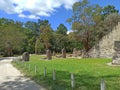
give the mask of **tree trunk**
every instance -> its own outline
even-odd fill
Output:
[[[86,52],[88,52],[90,48],[90,46],[88,45],[90,45],[89,32],[86,32],[86,38],[84,39],[83,40],[84,47]]]
[[[45,43],[46,50],[48,50],[50,47],[49,42],[47,40]]]

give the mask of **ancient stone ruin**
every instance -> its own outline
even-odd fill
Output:
[[[120,66],[120,41],[115,41],[114,44],[114,48],[115,52],[113,58],[112,64],[118,65],[119,64]]]
[[[92,48],[91,49],[88,53],[90,57],[95,58],[112,58],[114,55],[115,50],[114,49],[114,42],[116,41],[120,41],[120,22],[117,23],[119,24],[115,27],[114,27],[112,31],[106,35],[100,40],[98,44],[97,44]]]
[[[22,56],[22,61],[29,61],[29,53],[28,52],[24,52]]]
[[[73,57],[77,57],[78,56],[77,52],[78,53],[77,49],[75,47],[73,50]]]
[[[66,51],[63,47],[62,52],[62,58],[66,58]]]
[[[47,49],[46,54],[48,60],[52,59],[52,55],[50,50],[48,50]]]

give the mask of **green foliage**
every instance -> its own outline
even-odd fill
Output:
[[[39,31],[40,23],[38,22],[27,21],[25,24],[25,28],[26,28],[32,31],[33,34],[37,37],[39,35]],[[39,20],[38,19],[38,21],[39,21]]]
[[[80,2],[76,2],[73,6],[73,16],[71,18],[70,17],[68,21],[72,23],[72,28],[75,33],[77,40],[78,40],[82,41],[84,49],[87,51],[91,48],[92,37],[90,36],[92,36],[91,31],[92,33],[92,27],[95,26],[93,25],[99,21],[101,10],[99,6],[97,5],[90,5],[87,0],[84,0]]]
[[[106,89],[109,90],[119,90],[120,81],[119,83],[120,75],[120,70],[119,66],[110,66],[106,64],[112,61],[110,60],[112,59],[97,59],[93,58],[87,59],[69,58],[64,59],[60,58],[55,58],[54,56],[53,60],[48,61],[42,60],[43,56],[36,55],[32,55],[30,59],[30,62],[24,62],[27,64],[27,68],[26,66],[25,68],[23,64],[15,64],[14,62],[14,65],[28,76],[35,80],[35,81],[41,85],[43,85],[49,89],[47,90],[72,90],[70,82],[70,74],[73,73],[74,73],[75,77],[75,89],[73,90],[100,90],[100,83],[101,79],[105,80],[106,85]],[[53,81],[52,78],[52,72],[53,68],[56,72],[56,81]],[[43,72],[45,66],[47,70],[47,75],[45,78]],[[35,74],[34,68],[36,64],[37,66],[37,73]],[[28,67],[29,63],[31,66],[31,70],[28,69]]]
[[[112,13],[110,14],[106,17],[104,21],[106,25],[107,30],[111,30],[109,32],[118,24],[119,21],[120,23],[120,15],[117,13]]]
[[[37,34],[32,33],[34,32],[27,28],[23,28],[25,29],[22,31],[25,35],[26,37],[24,41],[22,42],[24,43],[21,49],[21,52],[26,52],[26,51],[30,53],[34,53],[35,49],[36,35]]]
[[[83,0],[75,3],[74,4],[72,8],[73,13],[72,17],[67,20],[67,22],[72,23],[72,29],[75,35],[76,40],[82,42],[83,48],[87,51],[94,45],[98,43],[101,38],[107,34],[112,31],[112,29],[116,26],[119,21],[119,16],[118,12],[120,12],[114,8],[116,7],[112,5],[109,5],[104,7],[100,7],[100,6],[96,4],[97,5],[93,5],[89,4],[88,0]]]
[[[51,45],[50,42],[50,40],[52,36],[52,30],[48,21],[47,20],[43,20],[45,21],[41,22],[40,29],[40,39],[42,39],[47,50],[48,49],[49,49]]]
[[[112,30],[117,24],[120,20],[120,16],[118,12],[119,12],[113,5],[109,5],[104,7],[101,7],[98,5],[97,4],[93,5],[88,2],[88,0],[83,0],[78,2],[77,2],[73,5],[72,9],[73,13],[72,17],[67,20],[72,25],[71,27],[73,31],[73,33],[67,34],[67,27],[63,24],[61,24],[58,26],[56,31],[53,31],[50,24],[48,20],[40,20],[40,18],[37,22],[29,21],[25,22],[25,23],[17,21],[15,21],[11,19],[0,18],[0,53],[5,55],[11,54],[21,54],[26,51],[30,53],[34,53],[36,52],[40,53],[44,53],[46,49],[51,49],[52,51],[61,52],[61,48],[65,48],[67,52],[72,52],[73,48],[81,49],[85,49],[87,52],[93,45],[97,44],[102,37],[112,31]],[[9,48],[7,47],[10,46]],[[8,44],[9,42],[9,46]]]
[[[112,13],[118,13],[120,11],[114,8],[116,7],[112,5],[107,5],[109,6],[105,6],[103,9],[103,15],[106,16]]]
[[[46,52],[45,51],[44,47],[44,43],[40,41],[39,37],[36,41],[35,46],[35,54],[38,54]]]
[[[23,40],[25,39],[25,35],[22,33],[22,29],[24,29],[18,25],[20,23],[16,23],[13,21],[9,21],[9,19],[7,23],[7,19],[4,20],[6,20],[6,24],[5,21],[1,22],[2,26],[1,24],[0,30],[1,36],[1,41],[0,46],[2,47],[2,51],[5,52],[5,51],[9,51],[10,50],[5,50],[6,48],[6,43],[8,43],[8,41],[11,45],[13,53],[15,51],[20,51],[23,44]],[[0,19],[3,20],[5,19]]]
[[[113,28],[117,26],[118,22],[120,22],[120,15],[116,13],[112,13],[108,15],[105,19],[101,21],[97,24],[96,24],[94,29],[96,29],[91,33],[95,34],[93,35],[97,37],[94,38],[95,41],[93,42],[99,42],[100,39],[107,34],[109,34],[113,29]]]
[[[67,35],[67,28],[63,25],[65,24],[60,24],[57,28],[56,33],[58,34]]]

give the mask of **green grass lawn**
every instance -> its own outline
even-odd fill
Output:
[[[100,90],[100,83],[101,79],[105,80],[106,86],[106,90],[120,90],[120,66],[108,66],[107,63],[111,62],[111,59],[83,59],[69,58],[65,59],[59,58],[54,58],[51,60],[42,60],[43,56],[37,55],[32,55],[30,59],[30,62],[24,62],[26,63],[27,67],[25,67],[25,64],[21,64],[13,63],[14,67],[15,66],[23,72],[28,76],[32,78],[34,80],[41,85],[42,85],[48,88],[48,90],[72,90],[71,85],[70,78],[70,74],[73,73],[74,73],[75,77],[75,86],[74,90]],[[56,79],[54,82],[52,79],[52,72],[53,68],[56,72]],[[46,67],[47,71],[47,75],[48,76],[44,77],[44,67]],[[35,74],[34,68],[36,64],[37,66],[37,74]],[[30,64],[31,66],[31,70],[28,69],[28,65]]]

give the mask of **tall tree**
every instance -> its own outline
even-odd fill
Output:
[[[105,6],[103,9],[103,14],[105,17],[110,14],[113,13],[118,13],[120,11],[114,8],[116,7],[112,5],[107,5],[109,6]]]
[[[110,14],[105,18],[104,23],[105,23],[104,26],[105,30],[106,28],[106,33],[107,33],[111,32],[114,27],[118,24],[119,21],[120,23],[120,15],[117,13],[112,13]]]
[[[35,46],[35,54],[39,54],[44,52],[45,51],[44,46],[44,44],[40,39],[39,37],[36,41]]]
[[[2,47],[2,51],[6,52],[6,55],[11,55],[12,53],[12,51],[20,51],[21,49],[22,44],[23,46],[23,41],[25,38],[25,36],[22,32],[23,27],[22,29],[22,27],[17,24],[19,23],[17,23],[12,20],[6,20],[8,19],[5,20],[1,19],[3,20],[2,24],[0,28],[1,34],[0,39],[1,37],[1,41],[0,46]]]
[[[31,30],[33,34],[37,37],[39,34],[39,28],[40,26],[35,22],[31,21],[27,21],[25,24],[25,27]]]
[[[64,24],[60,24],[57,28],[56,33],[58,34],[67,35],[67,28]]]
[[[40,39],[42,39],[45,45],[46,49],[49,49],[51,45],[50,42],[50,40],[52,36],[52,29],[48,21],[49,20],[45,20],[41,22],[40,29]]]
[[[86,0],[82,0],[84,1],[74,3],[73,7],[72,8],[73,12],[73,16],[67,20],[69,21],[67,22],[71,22],[72,24],[72,29],[75,33],[77,38],[78,39],[82,41],[84,46],[84,48],[87,52],[90,48],[91,46],[91,33],[92,27],[95,23],[94,18],[99,15],[100,11],[98,12],[99,9],[95,9],[97,8],[101,8],[97,6],[99,5],[89,5],[88,1]]]

